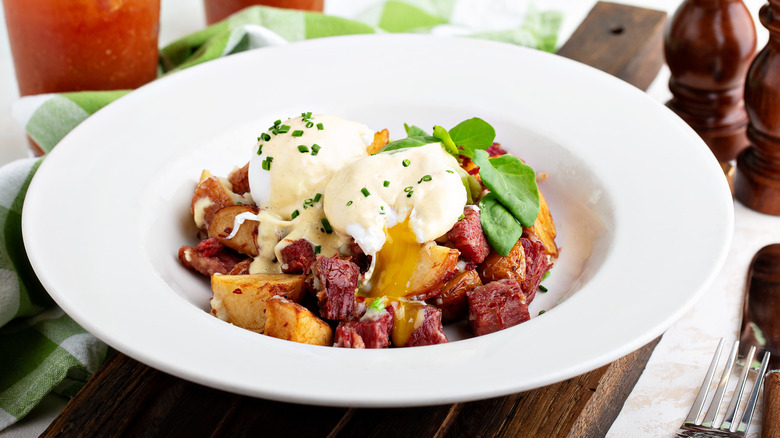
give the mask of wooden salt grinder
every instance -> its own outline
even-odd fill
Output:
[[[704,140],[720,163],[725,163],[735,158],[748,144],[745,131],[749,120],[744,107],[743,91],[746,74],[756,48],[756,31],[750,13],[741,0],[684,0],[676,11],[667,29],[664,48],[667,63],[671,73],[669,88],[674,96],[666,105],[689,124]]]
[[[759,12],[760,21],[769,31],[769,42],[755,58],[748,72],[745,87],[745,104],[749,119],[747,135],[751,145],[738,156],[735,180],[735,194],[738,200],[748,207],[760,212],[773,215],[780,215],[780,54],[780,0],[770,0]]]

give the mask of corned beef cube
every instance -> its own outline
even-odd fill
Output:
[[[522,283],[522,289],[527,298],[527,303],[530,304],[533,300],[544,275],[551,267],[548,260],[544,245],[541,241],[533,241],[524,237],[520,239],[525,253],[525,264],[526,266],[525,279]]]
[[[449,239],[461,253],[461,257],[467,262],[478,264],[482,262],[487,257],[490,252],[490,247],[484,235],[480,219],[480,211],[472,208],[464,208],[464,218],[457,222],[447,234]]]
[[[393,318],[392,314],[385,310],[380,312],[370,311],[359,320],[341,321],[335,331],[335,341],[334,346],[338,347],[353,348],[384,348],[390,346],[390,335],[392,328],[392,322]]]
[[[467,294],[469,306],[469,323],[474,335],[479,336],[495,332],[530,320],[526,296],[523,291],[520,283],[513,279],[505,279],[491,282],[476,288]]]
[[[215,237],[206,239],[198,243],[195,247],[189,246],[182,246],[178,252],[178,257],[181,263],[186,267],[194,270],[206,276],[214,275],[215,273],[226,274],[230,273],[238,264],[246,259],[246,257],[223,245]]]
[[[405,346],[409,347],[439,344],[448,342],[448,338],[444,332],[441,320],[442,314],[440,309],[430,306],[424,306],[421,311],[425,312],[422,324],[414,330],[407,341]]]
[[[299,239],[294,241],[280,250],[281,262],[281,269],[283,273],[292,274],[308,274],[312,266],[316,260],[316,256],[312,244],[308,241],[304,239]]]
[[[322,316],[327,319],[336,320],[347,320],[354,316],[355,302],[355,291],[357,287],[359,272],[359,267],[352,262],[335,257],[318,257],[314,265],[315,270],[319,283],[319,291],[317,295],[319,302]]]

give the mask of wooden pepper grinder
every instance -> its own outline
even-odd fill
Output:
[[[736,198],[746,206],[757,211],[773,215],[780,215],[780,54],[780,0],[770,0],[759,12],[760,21],[769,31],[769,42],[755,58],[748,72],[745,87],[745,103],[749,119],[747,135],[751,146],[739,154],[734,185]]]
[[[741,0],[684,0],[676,11],[668,27],[664,45],[666,60],[671,73],[669,87],[673,97],[666,105],[689,124],[703,139],[722,165],[735,158],[749,144],[745,134],[748,123],[748,118],[744,107],[743,92],[745,77],[756,49],[756,30],[749,11]]]

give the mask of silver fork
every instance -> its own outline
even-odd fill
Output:
[[[721,339],[701,387],[688,415],[676,433],[678,437],[700,438],[713,437],[745,437],[751,422],[759,394],[769,362],[769,352],[765,353],[754,380],[753,387],[744,409],[738,412],[743,398],[755,353],[755,347],[752,347],[745,358],[740,377],[735,388],[730,402],[723,416],[719,416],[720,408],[732,373],[737,361],[739,341],[735,342],[732,348],[715,393],[703,418],[699,420],[705,405],[715,372],[719,363],[725,340]]]

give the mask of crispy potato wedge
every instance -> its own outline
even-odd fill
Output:
[[[408,296],[423,300],[438,292],[443,285],[446,274],[455,269],[460,252],[456,249],[438,245],[434,242],[428,242],[420,249],[420,258],[414,273],[411,278]]]
[[[203,231],[206,232],[210,223],[217,211],[226,206],[234,205],[240,202],[245,203],[249,201],[249,198],[235,194],[230,187],[230,183],[225,179],[214,176],[208,170],[204,170],[192,198],[190,211],[193,216],[196,226]]]
[[[256,214],[260,211],[257,207],[245,205],[231,205],[220,209],[214,215],[208,227],[208,235],[210,238],[215,237],[224,245],[237,251],[240,253],[255,257],[259,254],[257,239],[259,221],[249,220],[245,220],[239,227],[238,231],[232,238],[228,238],[234,230],[236,216],[243,213],[251,213]]]
[[[329,325],[306,308],[296,303],[275,295],[266,301],[266,314],[265,335],[295,342],[317,345],[329,346],[333,344],[333,332]]]
[[[379,150],[389,142],[389,131],[386,129],[382,129],[384,130],[375,133],[373,141],[366,149],[367,154],[373,154],[379,152]]]
[[[482,282],[476,270],[468,270],[459,273],[442,287],[441,292],[427,302],[442,310],[442,321],[446,322],[466,318],[468,309],[467,293],[477,287],[482,286]]]
[[[522,243],[518,240],[510,252],[506,257],[502,256],[492,249],[490,253],[484,261],[477,266],[477,271],[481,279],[484,284],[497,280],[512,278],[522,283],[525,279],[526,266],[525,253]]]
[[[545,247],[546,253],[555,259],[558,255],[558,248],[554,240],[556,236],[556,230],[554,222],[547,203],[540,190],[539,194],[540,200],[540,212],[533,226],[529,227],[527,231],[535,235],[541,240]]]
[[[273,296],[281,296],[293,301],[301,301],[303,293],[304,276],[281,274],[250,274],[248,275],[215,275],[211,277],[211,284],[213,295],[211,302],[212,314],[221,319],[243,328],[260,333],[264,333],[266,321],[266,301]]]

